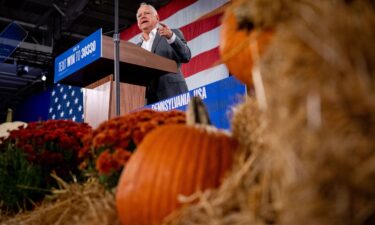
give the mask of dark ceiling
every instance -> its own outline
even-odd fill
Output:
[[[53,64],[54,58],[84,38],[101,27],[106,35],[112,36],[114,32],[114,10],[115,0],[0,0],[0,34],[11,22],[15,22],[27,32],[26,38],[20,45],[4,62],[0,62],[0,113],[4,113],[7,108],[14,108],[27,97],[44,89],[52,86],[53,76]],[[136,10],[141,2],[147,2],[152,4],[157,8],[166,4],[171,0],[154,0],[150,1],[134,0],[119,0],[119,25],[120,31],[132,25],[135,21]],[[25,65],[29,66],[29,71],[24,74],[17,73],[17,68],[20,69]],[[41,79],[42,75],[46,75],[47,79],[44,83]]]

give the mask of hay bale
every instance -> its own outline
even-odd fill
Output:
[[[5,225],[86,225],[119,225],[115,203],[114,194],[105,190],[103,186],[95,179],[91,179],[84,184],[67,184],[60,180],[63,189],[55,190],[52,199],[47,199],[39,206],[32,211],[24,212],[0,221]]]
[[[349,224],[374,224],[375,220],[375,53],[375,13],[373,1],[315,0],[299,0],[295,1],[275,0],[271,4],[280,5],[285,11],[283,19],[278,22],[272,18],[279,18],[280,12],[269,11],[270,15],[265,16],[267,7],[258,7],[260,0],[242,1],[248,6],[241,9],[247,16],[255,21],[268,21],[267,24],[274,24],[276,31],[273,41],[261,60],[259,66],[265,88],[266,104],[267,108],[264,112],[254,113],[257,107],[248,103],[238,107],[242,113],[235,113],[233,123],[235,136],[239,138],[242,149],[233,171],[218,190],[201,194],[198,203],[186,208],[172,216],[172,221],[165,224],[304,224],[308,225]],[[253,136],[256,132],[261,135]]]
[[[280,201],[282,206],[280,213],[280,224],[369,224],[375,215],[375,142],[373,138],[375,134],[375,41],[375,19],[374,8],[365,1],[353,1],[349,3],[342,1],[312,1],[307,4],[302,2],[295,7],[296,13],[300,20],[287,23],[279,27],[279,32],[263,61],[261,66],[268,106],[267,115],[270,127],[268,135],[272,151],[274,166],[273,170],[274,176],[282,177]]]

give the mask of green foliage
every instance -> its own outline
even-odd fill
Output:
[[[0,199],[3,206],[7,210],[15,211],[21,208],[29,208],[32,202],[41,199],[46,192],[39,188],[36,188],[42,186],[41,171],[42,173],[40,166],[34,165],[30,165],[25,156],[26,155],[20,148],[13,148],[9,146],[5,151],[0,152]]]
[[[120,178],[121,173],[124,168],[124,167],[118,171],[112,171],[114,172],[107,174],[109,175],[100,175],[99,173],[99,181],[106,189],[110,190],[115,187],[117,186],[119,178]]]

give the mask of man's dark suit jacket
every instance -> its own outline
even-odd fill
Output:
[[[152,81],[146,89],[146,94],[147,104],[151,104],[176,95],[187,92],[188,90],[185,80],[181,72],[181,64],[189,62],[191,58],[191,52],[181,31],[177,29],[172,29],[176,36],[175,40],[171,45],[167,42],[166,38],[160,36],[157,31],[152,47],[151,52],[156,54],[176,61],[178,68],[178,73],[168,73],[160,76]],[[141,46],[142,42],[139,42],[138,45]]]

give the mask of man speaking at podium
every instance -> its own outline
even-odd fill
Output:
[[[136,15],[138,27],[142,31],[141,40],[138,45],[147,50],[156,54],[170,59],[176,61],[178,68],[178,73],[167,73],[152,80],[150,84],[146,88],[146,94],[147,104],[151,104],[176,95],[187,92],[188,90],[185,80],[180,69],[182,63],[187,63],[191,58],[191,52],[181,31],[177,29],[171,29],[165,24],[159,22],[159,17],[157,11],[152,5],[145,3],[141,3]]]

